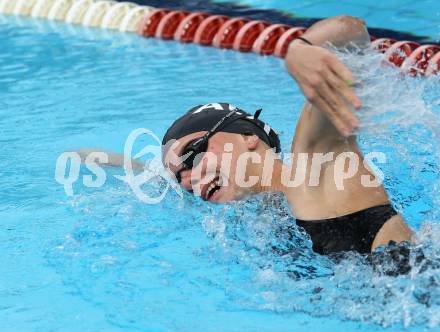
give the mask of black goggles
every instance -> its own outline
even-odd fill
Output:
[[[211,137],[221,129],[228,124],[239,119],[246,117],[246,114],[237,113],[237,110],[232,110],[221,119],[203,136],[194,140],[190,141],[183,149],[181,154],[183,167],[175,174],[178,183],[182,181],[181,174],[183,171],[191,169],[199,163],[203,157],[203,153],[206,153],[208,148],[208,141],[210,137]],[[238,116],[231,118],[235,114],[239,115]]]

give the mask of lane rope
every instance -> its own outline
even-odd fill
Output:
[[[188,43],[197,43],[203,45],[236,50],[242,52],[252,52],[262,55],[273,55],[281,58],[285,56],[290,42],[299,37],[307,30],[303,27],[294,27],[283,24],[274,24],[269,22],[200,12],[192,13],[181,10],[173,10],[143,6],[130,2],[119,2],[111,0],[0,0],[0,13],[63,21],[70,24],[76,24],[91,27],[116,30],[123,32],[132,32],[148,38],[152,37]],[[399,41],[387,38],[372,38],[370,48],[382,53],[389,62],[404,69],[408,73],[414,75],[433,75],[440,73],[440,46],[427,44],[421,45],[412,41]]]

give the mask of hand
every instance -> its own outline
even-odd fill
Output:
[[[350,110],[350,106],[359,109],[362,105],[360,100],[356,95],[351,87],[354,80],[353,76],[349,69],[339,61],[337,57],[327,50],[320,47],[308,45],[299,39],[291,43],[290,47],[285,59],[287,68],[289,72],[297,82],[310,103],[326,114],[328,118],[337,129],[344,136],[349,136],[352,132],[359,124],[359,120]]]

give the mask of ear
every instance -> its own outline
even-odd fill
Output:
[[[242,135],[243,138],[247,148],[251,151],[254,151],[258,146],[260,138],[256,135]]]

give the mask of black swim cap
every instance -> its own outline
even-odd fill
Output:
[[[281,151],[279,138],[273,129],[258,118],[260,111],[257,111],[254,116],[242,110],[231,104],[225,103],[209,103],[211,104],[199,105],[191,109],[175,121],[167,131],[162,142],[163,147],[172,139],[176,140],[195,132],[211,130],[220,120],[233,110],[237,112],[237,119],[231,121],[218,131],[223,132],[241,134],[255,134],[270,147],[275,149],[278,154]]]

